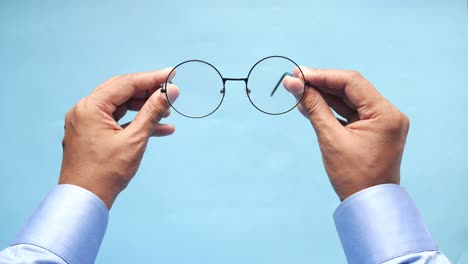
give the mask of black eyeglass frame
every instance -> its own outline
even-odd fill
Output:
[[[277,113],[273,113],[265,111],[260,108],[255,104],[250,96],[251,91],[248,86],[248,81],[251,74],[255,67],[262,62],[268,59],[275,58],[280,58],[285,59],[289,61],[295,65],[299,70],[303,78],[301,79],[305,80],[304,74],[302,70],[296,62],[289,58],[284,56],[274,55],[263,58],[255,63],[250,69],[246,78],[227,78],[223,77],[219,70],[211,64],[205,61],[196,59],[190,60],[185,61],[178,64],[174,67],[168,75],[167,79],[163,84],[161,88],[161,92],[166,94],[166,98],[170,105],[175,111],[181,115],[186,117],[195,119],[207,117],[217,111],[220,107],[223,101],[225,96],[226,90],[225,86],[227,81],[241,81],[245,82],[245,91],[248,98],[251,104],[258,110],[263,113],[270,115],[280,115],[285,114],[293,110],[300,103],[303,98],[307,84],[304,80],[304,86],[303,91],[301,94],[301,98],[297,99],[296,105],[285,111]],[[185,114],[180,111],[173,105],[168,96],[167,92],[167,85],[172,83],[170,79],[171,75],[178,67],[182,65],[191,62],[196,62],[203,63],[213,68],[218,74],[222,80],[223,86],[220,92],[222,95],[221,99],[218,105],[212,111],[207,114],[200,116],[192,116]],[[270,96],[273,96],[285,77],[288,76],[292,76],[292,74],[286,71],[281,77],[275,86],[272,90]]]

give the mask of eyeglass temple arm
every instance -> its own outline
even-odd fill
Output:
[[[274,94],[281,84],[283,80],[286,76],[294,76],[291,73],[287,72],[285,72],[278,81],[274,88],[273,89],[270,95],[271,96],[275,95]]]
[[[271,96],[273,96],[276,91],[279,87],[283,80],[286,76],[291,76],[291,77],[294,75],[288,72],[285,72],[281,77],[275,86],[270,95]],[[305,84],[306,86],[310,86],[311,85],[310,82],[306,81]]]

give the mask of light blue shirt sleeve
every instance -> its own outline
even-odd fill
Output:
[[[94,262],[107,227],[109,213],[107,208],[100,198],[87,190],[77,186],[64,184],[53,188],[31,216],[10,247],[0,252],[0,263],[4,264],[23,263],[39,263],[43,264],[51,263],[86,264]]]
[[[334,215],[336,227],[343,246],[349,264],[395,264],[400,263],[411,264],[449,264],[448,259],[442,255],[426,227],[417,209],[406,191],[398,185],[390,184],[385,184],[366,189],[351,196],[338,207]],[[71,185],[57,185],[45,198],[27,222],[10,247],[0,253],[0,263],[8,264],[19,263],[54,263],[85,264],[94,262],[106,229],[108,220],[108,209],[100,199],[92,193],[79,187]]]
[[[336,210],[334,214],[335,225],[343,247],[347,260],[349,264],[394,264],[401,263],[410,264],[450,264],[449,260],[440,252],[415,205],[407,192],[401,186],[394,184],[382,184],[361,191],[345,199]]]

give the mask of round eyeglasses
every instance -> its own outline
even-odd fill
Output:
[[[161,92],[166,93],[166,97],[172,108],[181,115],[191,118],[201,118],[209,116],[217,110],[222,104],[226,91],[225,86],[227,81],[243,81],[245,84],[245,91],[248,98],[254,107],[265,114],[274,115],[279,115],[284,114],[292,110],[299,104],[302,99],[306,85],[305,83],[300,98],[296,98],[289,93],[286,89],[278,89],[285,77],[293,75],[289,72],[296,67],[298,68],[302,78],[304,81],[304,75],[300,67],[292,60],[283,56],[269,56],[260,60],[252,66],[246,78],[224,78],[216,67],[209,63],[201,60],[191,60],[185,61],[175,66],[169,74],[165,83],[162,84]],[[176,101],[172,101],[167,94],[167,86],[173,83],[179,87],[179,95]]]

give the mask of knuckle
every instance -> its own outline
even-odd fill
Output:
[[[63,151],[64,150],[67,144],[68,140],[67,141],[68,136],[67,136],[70,132],[68,128],[71,126],[73,126],[72,121],[72,113],[74,110],[74,108],[73,108],[68,111],[67,112],[65,115],[64,129],[65,131],[64,136],[61,143],[62,147]]]
[[[128,74],[124,74],[118,77],[121,81],[127,84],[127,83],[131,83],[132,82],[134,78],[134,74],[132,73],[126,73]]]
[[[78,102],[73,109],[73,114],[75,115],[79,115],[83,113],[87,108],[87,104],[86,99],[82,99],[78,101]]]
[[[392,110],[388,117],[387,124],[387,128],[389,132],[397,134],[404,133],[408,132],[409,126],[409,119],[406,115],[401,112],[397,110]]]
[[[89,100],[86,98],[84,98],[80,100],[71,111],[70,115],[70,123],[74,124],[74,121],[85,119],[91,115],[91,108]]]
[[[129,73],[122,75],[118,78],[120,78],[120,85],[126,87],[132,87],[132,88],[135,92],[136,87],[135,86],[135,78],[136,74],[134,73]]]
[[[351,81],[356,80],[360,80],[364,79],[363,75],[358,71],[354,70],[350,70],[349,72],[350,78]]]
[[[66,141],[65,136],[62,140],[62,144],[61,142],[62,145],[62,149],[65,149],[66,145]]]
[[[107,79],[105,83],[114,81],[119,79],[120,76],[119,75],[115,75],[113,76],[108,79]]]
[[[109,80],[114,80],[118,78],[119,76],[120,75],[115,75],[111,77],[110,76]]]
[[[129,86],[133,81],[134,77],[134,74],[130,73],[128,73],[126,74],[114,76],[107,80],[108,85]]]
[[[71,113],[73,109],[70,109],[70,110],[66,112],[64,122],[64,128],[65,130],[67,126],[70,122],[71,118]]]
[[[408,132],[410,125],[410,121],[409,117],[405,114],[401,112],[400,112],[402,116],[403,127],[406,132]]]
[[[70,118],[71,114],[71,111],[73,111],[71,109],[67,111],[65,115],[65,120],[66,122],[70,120],[71,116]]]
[[[322,107],[321,101],[319,97],[317,95],[313,94],[306,97],[304,101],[304,108],[309,116],[313,115],[316,112]]]
[[[155,104],[149,103],[144,108],[144,110],[148,118],[154,123],[159,122],[159,121],[162,117],[163,116],[165,111],[164,112],[162,108],[159,104]]]

